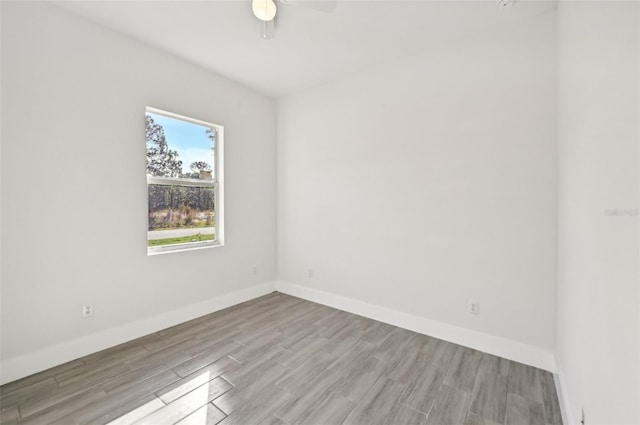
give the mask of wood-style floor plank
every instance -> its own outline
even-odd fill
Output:
[[[298,421],[292,422],[292,424],[299,425],[337,424],[341,424],[350,412],[355,408],[356,404],[332,392],[327,398],[314,409],[311,410],[307,416]]]
[[[66,416],[88,404],[92,403],[98,400],[106,399],[109,396],[100,387],[95,387],[83,391],[59,403],[49,402],[42,405],[38,405],[38,409],[41,407],[48,406],[40,410],[33,409],[23,411],[20,406],[20,411],[22,418],[20,424],[48,424],[53,422],[60,418]]]
[[[513,393],[509,393],[507,397],[506,417],[505,424],[508,425],[544,425],[544,419],[543,408],[540,403],[530,400]]]
[[[335,357],[328,353],[324,352],[320,352],[311,357],[294,369],[290,371],[280,379],[275,382],[275,385],[285,390],[291,394],[298,394],[302,392],[308,383],[312,381],[318,377],[327,373],[327,367],[335,361]]]
[[[285,422],[284,422],[279,418],[275,416],[271,415],[264,418],[258,425],[285,425]]]
[[[335,393],[335,389],[341,382],[343,378],[329,371],[308,382],[307,386],[303,391],[292,396],[279,410],[275,412],[275,415],[287,423],[303,420],[312,414],[325,399]]]
[[[290,369],[294,369],[307,361],[318,353],[320,352],[324,352],[323,348],[325,348],[328,342],[326,338],[310,335],[292,346],[291,346],[281,358],[281,363],[286,367]],[[333,362],[336,357],[331,356]]]
[[[18,423],[20,419],[20,414],[17,405],[13,405],[8,407],[3,407],[0,411],[0,423],[7,425],[13,425]]]
[[[204,406],[192,413],[188,416],[176,423],[176,425],[213,425],[217,424],[227,417],[225,414],[211,403]]]
[[[397,403],[387,417],[384,425],[396,425],[400,424],[405,425],[424,425],[426,421],[426,415],[400,403]]]
[[[430,345],[429,360],[429,364],[435,364],[440,366],[446,370],[450,363],[453,358],[458,346],[452,343],[442,340],[436,340]]]
[[[233,353],[243,346],[234,341],[225,341],[207,351],[200,354],[173,367],[173,369],[180,377],[185,377],[209,365],[216,363],[222,368],[239,362],[233,360],[231,364],[229,361],[228,355]]]
[[[436,364],[431,364],[419,370],[418,370],[413,378],[407,385],[400,399],[402,403],[416,410],[426,414],[430,411],[436,399],[442,385],[446,371],[440,366]]]
[[[84,357],[0,387],[0,425],[123,425],[140,424],[221,425],[244,424],[267,425],[442,425],[446,424],[483,425],[527,424],[538,425],[562,425],[553,374],[538,369],[363,317],[279,293],[272,293]]]
[[[388,367],[388,372],[390,372],[394,369],[407,358],[406,353],[409,349],[409,345],[416,333],[400,328],[395,328],[380,345],[378,349],[374,354],[376,358],[383,360]]]
[[[163,402],[156,397],[153,397],[143,403],[134,407],[129,411],[118,416],[116,414],[116,419],[106,422],[109,425],[131,425],[135,423],[139,420],[160,409],[166,406]],[[90,425],[99,425],[97,423]]]
[[[557,394],[553,376],[551,373],[539,370],[539,375],[541,386],[543,402],[545,424],[550,425],[558,425],[562,424],[562,418]]]
[[[126,360],[138,358],[148,354],[149,352],[142,344],[129,342],[83,357],[82,360],[86,365],[97,364],[104,366],[111,364],[121,363]],[[58,373],[57,376],[62,376],[62,373]]]
[[[85,365],[82,359],[77,359],[72,361],[23,378],[0,386],[0,401],[4,400],[5,396],[30,385],[35,384],[53,377],[69,370]],[[30,392],[31,390],[26,391]]]
[[[529,400],[541,403],[543,402],[542,391],[538,372],[536,368],[515,362],[511,362],[508,377],[508,391]]]
[[[354,366],[337,387],[336,391],[346,398],[357,403],[366,395],[376,382],[385,376],[385,372],[388,368],[384,362],[374,357],[369,357],[363,362]]]
[[[132,387],[140,384],[146,382],[170,370],[171,365],[166,365],[160,364],[125,372],[125,373],[118,375],[103,382],[99,385],[109,394],[116,394],[127,390]],[[175,372],[170,372],[170,375],[175,375],[175,379],[179,379]]]
[[[220,423],[224,425],[244,425],[261,421],[266,417],[271,415],[291,397],[288,393],[272,385],[264,388],[262,391],[256,392],[249,398],[235,409],[228,414],[230,415]],[[214,403],[217,406],[216,400]]]
[[[222,374],[222,376],[236,387],[241,388],[255,384],[257,380],[267,379],[262,376],[264,375],[273,382],[279,379],[286,374],[289,370],[277,361],[282,352],[282,347],[276,346],[265,351],[263,357],[259,358],[252,362],[242,363],[242,367]]]
[[[399,384],[388,378],[380,378],[376,383],[363,398],[358,405],[347,417],[343,423],[346,425],[360,425],[364,424],[373,425],[384,425],[387,417],[395,406],[398,399],[404,389],[403,385]]]
[[[77,424],[100,423],[106,423],[150,401],[155,398],[154,393],[158,388],[176,381],[180,378],[169,369],[148,379],[134,384],[126,388],[122,387],[111,393],[107,397],[88,404],[66,416],[61,418],[54,423],[57,425],[63,425],[73,423]]]
[[[486,353],[482,353],[481,362],[480,360],[479,370],[485,370],[485,371],[505,376],[508,376],[510,365],[511,362],[509,360]]]
[[[54,377],[50,377],[45,379],[37,381],[25,386],[16,386],[16,389],[10,392],[3,392],[0,401],[3,407],[6,406],[17,406],[18,404],[23,405],[32,401],[45,397],[53,391],[57,389],[58,387]]]
[[[179,421],[213,400],[230,390],[233,386],[222,378],[218,377],[210,381],[205,383],[188,393],[148,415],[136,422],[137,425],[172,425]]]
[[[457,349],[448,369],[447,375],[446,375],[443,383],[451,387],[457,388],[470,393],[473,389],[480,362],[482,356],[481,352],[460,346]]]
[[[362,328],[363,332],[362,340],[370,343],[376,346],[380,346],[382,343],[395,328],[394,326],[381,322],[371,320]]]
[[[328,368],[334,372],[345,376],[350,374],[355,369],[359,369],[376,350],[376,346],[364,341],[359,341],[351,347],[331,364]]]
[[[255,403],[257,399],[261,399],[265,392],[284,392],[279,388],[274,386],[272,383],[288,370],[279,364],[274,364],[262,373],[252,375],[252,380],[232,389],[223,395],[213,400],[214,405],[228,415],[240,409],[245,405],[249,403]]]
[[[417,371],[425,367],[429,362],[428,356],[431,348],[436,341],[434,338],[422,335],[415,335],[410,342],[406,352],[406,356],[388,375],[397,382],[404,383],[408,383],[413,377]]]
[[[507,380],[506,376],[491,372],[487,369],[483,369],[478,372],[472,394],[471,401],[470,411],[477,414],[482,417],[498,423],[504,423],[505,419],[507,394]]]
[[[427,418],[427,425],[455,425],[463,423],[467,413],[470,396],[468,392],[447,385],[443,385],[439,392],[436,400]]]
[[[489,420],[469,411],[465,420],[464,425],[495,425],[500,424]]]

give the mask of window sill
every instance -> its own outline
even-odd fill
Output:
[[[152,256],[180,252],[198,250],[213,248],[224,246],[224,244],[219,241],[212,242],[196,242],[186,245],[169,245],[154,247],[147,247],[147,256]]]

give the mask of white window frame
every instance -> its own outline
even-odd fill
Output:
[[[147,255],[153,255],[224,246],[224,127],[219,125],[151,107],[146,107],[145,112],[156,114],[210,128],[216,128],[216,138],[214,148],[214,158],[212,180],[182,178],[176,177],[159,177],[147,175],[147,184],[166,185],[172,185],[196,187],[214,187],[215,210],[214,231],[215,239],[211,241],[192,242],[172,245],[163,245],[152,247],[148,246],[149,240],[147,236]],[[147,213],[147,230],[149,229],[148,212]]]

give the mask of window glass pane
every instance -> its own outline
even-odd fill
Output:
[[[214,166],[215,166],[214,154],[217,132],[215,128],[211,128],[194,123],[173,118],[147,111],[146,116],[147,174],[156,177],[176,177],[202,179],[211,179],[215,174]]]
[[[148,247],[156,246],[180,244],[215,240],[215,190],[214,186],[206,187],[154,184],[148,184]]]

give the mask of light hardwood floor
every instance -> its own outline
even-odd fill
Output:
[[[562,424],[552,375],[548,372],[423,335],[276,292],[50,369],[0,387],[1,424],[217,424],[270,425],[293,424],[326,425],[458,424],[471,425],[509,424]]]

